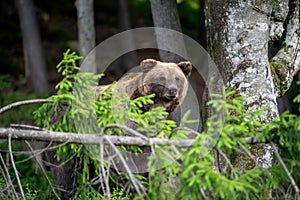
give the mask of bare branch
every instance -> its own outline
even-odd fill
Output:
[[[10,127],[15,128],[25,129],[38,130],[47,130],[42,128],[41,128],[37,126],[28,125],[24,124],[10,124]]]
[[[10,192],[10,188],[12,191],[11,197],[14,199],[18,199],[18,195],[14,187],[11,179],[10,176],[9,172],[6,166],[2,156],[0,152],[0,159],[2,164],[5,171],[4,173],[1,167],[1,171],[6,182],[8,189],[9,194]]]
[[[270,143],[274,151],[275,155],[282,166],[285,172],[290,180],[292,185],[294,188],[296,195],[299,195],[300,193],[299,194],[299,189],[294,179],[288,170],[281,157],[279,153],[278,152],[276,145],[271,141],[270,142]]]
[[[51,189],[58,200],[59,199],[60,199],[59,195],[56,192],[45,170],[45,169],[42,164],[40,160],[38,159],[37,159],[36,155],[29,142],[27,141],[25,141],[25,142],[32,153],[33,156],[40,167],[41,170],[47,180],[49,185],[50,185]]]
[[[32,140],[41,141],[50,141],[63,142],[68,141],[69,143],[88,144],[99,144],[101,138],[103,138],[103,135],[95,134],[79,134],[73,133],[55,132],[49,131],[31,130],[27,130],[8,128],[0,128],[0,138],[8,138],[8,135],[11,134],[11,138],[14,139]],[[193,139],[181,140],[172,140],[156,138],[147,138],[147,140],[142,138],[130,136],[120,136],[106,135],[105,138],[111,141],[113,144],[118,145],[141,146],[160,145],[168,143],[178,147],[188,147],[192,145],[194,140]]]
[[[146,194],[145,189],[141,183],[134,177],[124,157],[123,156],[116,147],[110,140],[106,138],[108,136],[104,136],[104,138],[110,145],[118,155],[126,170],[126,171],[128,174],[136,190],[139,195],[143,195],[142,194],[140,190],[140,188],[143,192],[143,194]]]
[[[37,103],[53,103],[53,100],[45,99],[33,99],[31,100],[26,100],[13,103],[8,105],[1,108],[0,109],[0,114],[6,111],[11,109],[11,108],[23,105]]]
[[[191,132],[191,133],[196,135],[200,135],[200,133],[190,128],[186,127],[177,127],[173,129],[172,132],[171,137],[170,135],[170,139],[174,133],[179,130],[183,130]]]
[[[248,150],[247,149],[243,144],[238,141],[237,144],[238,142],[238,144],[247,155],[252,159],[256,166],[259,166],[259,164],[255,158],[255,156]]]
[[[217,152],[223,157],[231,169],[231,170],[235,177],[236,180],[238,177],[237,173],[230,161],[228,157],[217,147],[216,148]]]
[[[22,197],[24,200],[26,199],[25,196],[22,186],[19,176],[17,169],[15,165],[13,156],[12,151],[11,138],[11,134],[9,134],[8,137],[8,145],[9,153],[11,161],[12,166],[14,170],[18,185],[19,186]]]
[[[64,142],[82,144],[98,145],[100,141],[104,135],[96,134],[81,134],[60,132],[56,132],[44,130],[31,130],[8,128],[0,128],[0,138],[8,138],[10,133],[12,139],[24,140],[47,141]],[[144,136],[141,138],[136,135],[138,134],[132,134],[136,136],[123,136],[105,135],[106,139],[111,141],[113,144],[117,145],[140,146],[145,146],[158,145],[169,144],[180,148],[184,148],[189,147],[194,143],[194,139],[177,140],[173,140],[158,138],[148,138]],[[257,143],[258,141],[257,137],[247,137],[243,139],[245,139],[246,143],[251,143],[249,144]],[[113,127],[117,127],[124,128],[122,125],[118,126],[116,124],[107,126]],[[127,131],[132,131],[137,132],[130,128],[126,128]],[[109,142],[103,141],[107,144]]]
[[[109,182],[109,178],[106,174],[106,172],[104,168],[104,150],[103,139],[101,139],[99,145],[100,143],[100,164],[99,166],[101,169],[102,174],[106,188],[106,190],[105,189],[103,185],[102,181],[101,181],[104,193],[106,191],[107,195],[107,196],[110,200],[110,191]]]
[[[103,129],[102,128],[101,135],[104,135],[105,130],[107,130],[109,128],[119,128],[124,130],[130,133],[134,136],[137,136],[143,139],[147,140],[148,138],[142,134],[138,132],[133,129],[123,125],[119,124],[110,124],[106,125]]]

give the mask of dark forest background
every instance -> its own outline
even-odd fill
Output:
[[[18,11],[15,5],[15,1],[7,0],[0,0],[0,67],[0,106],[6,105],[17,100],[30,98],[34,95],[34,91],[30,76],[26,73],[22,40],[22,35]],[[46,65],[47,82],[49,83],[49,94],[55,93],[55,86],[61,78],[56,70],[56,66],[62,58],[63,54],[67,49],[78,52],[78,39],[77,12],[74,0],[66,0],[58,2],[47,0],[40,1],[34,0],[35,12],[39,27]],[[96,45],[108,38],[118,33],[131,28],[146,27],[154,27],[151,12],[150,0],[128,0],[126,5],[121,5],[122,0],[106,0],[104,1],[94,1],[94,14],[96,37]],[[206,49],[206,41],[203,8],[200,7],[202,0],[177,0],[177,7],[181,24],[182,32],[196,40]],[[280,112],[289,109],[292,111],[296,111],[290,100],[295,96],[296,90],[294,83],[284,98],[279,100]],[[157,51],[149,52],[137,51],[137,61],[150,57],[158,58]],[[13,116],[18,117],[19,115]]]
[[[63,53],[69,49],[72,51],[79,52],[77,14],[75,0],[52,1],[50,0],[32,0],[34,7],[34,13],[37,21],[45,63],[46,76],[44,81],[47,85],[46,92],[37,92],[36,87],[33,82],[38,77],[34,75],[33,70],[26,69],[26,52],[24,52],[24,36],[22,33],[19,11],[15,3],[23,0],[0,0],[0,86],[0,108],[11,103],[28,99],[45,98],[52,94],[56,93],[55,85],[63,78],[57,71],[56,65],[63,59]],[[94,0],[94,19],[96,38],[96,45],[108,38],[123,31],[135,28],[144,27],[154,27],[153,23],[150,0]],[[182,32],[197,41],[205,48],[207,44],[205,29],[204,8],[202,5],[205,0],[176,0],[177,6]],[[33,125],[34,121],[32,115],[33,111],[38,108],[41,104],[28,104],[7,111],[0,116],[0,127],[17,126],[20,124]],[[35,183],[41,183],[33,185],[43,191],[48,187],[47,181],[42,182],[42,176],[37,176],[38,167],[34,161],[28,164],[17,163],[20,174],[27,179],[21,184],[25,185]],[[281,113],[287,110],[299,115],[298,105],[292,103],[292,101],[299,92],[299,87],[295,84],[300,78],[299,72],[294,79],[293,84],[285,95],[278,99],[279,112]],[[139,50],[135,52],[137,56],[135,64],[146,58],[150,58],[159,59],[159,51],[149,50]],[[193,87],[197,92],[198,98],[202,98],[204,87],[203,81],[192,73],[192,75],[189,80]],[[26,151],[26,145],[21,142],[13,147],[13,151]],[[0,151],[7,153],[6,149],[8,144],[0,142]],[[120,74],[118,74],[109,81],[115,80],[125,73],[127,69],[123,69]],[[32,146],[37,149],[41,149],[43,144],[33,143]],[[25,160],[25,156],[20,154],[16,156],[16,160]],[[111,65],[119,66],[122,62],[122,58]],[[37,52],[36,57],[39,58],[41,52]],[[2,181],[0,176],[0,190]]]
[[[54,92],[54,86],[59,79],[58,75],[55,68],[62,58],[62,53],[68,49],[75,51],[79,50],[77,40],[78,36],[77,23],[77,14],[74,0],[69,0],[57,2],[55,1],[46,0],[44,1],[34,1],[36,13],[43,45],[47,68],[47,78],[50,84],[51,92]],[[31,88],[30,83],[24,80],[25,76],[24,57],[22,43],[22,37],[18,13],[13,0],[2,0],[0,3],[0,25],[2,30],[0,33],[0,66],[1,64],[0,73],[8,75],[12,82],[15,90],[22,88],[26,90]],[[97,44],[115,34],[125,30],[121,23],[124,13],[130,17],[130,27],[135,28],[140,27],[153,26],[151,13],[150,2],[147,0],[129,0],[127,10],[120,10],[117,1],[94,1],[94,9],[96,32],[96,44]],[[178,8],[183,32],[199,42],[199,2],[196,0],[190,1],[178,1]]]

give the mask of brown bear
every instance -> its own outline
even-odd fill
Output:
[[[170,63],[162,62],[152,59],[145,59],[140,64],[140,71],[136,72],[132,72],[125,75],[116,83],[117,87],[115,92],[120,93],[127,93],[130,97],[130,99],[134,99],[143,96],[149,95],[155,92],[154,105],[144,107],[143,109],[146,113],[153,106],[161,106],[165,107],[167,112],[171,114],[182,102],[186,95],[188,88],[188,83],[187,79],[192,71],[192,66],[190,62],[186,61],[178,63]],[[73,196],[76,189],[76,171],[70,166],[63,166],[58,167],[51,167],[57,184],[61,191],[61,199],[68,199]],[[132,157],[132,163],[128,163],[133,173],[137,173],[141,171],[145,171],[147,166],[147,159],[148,155],[142,154],[137,157]],[[55,150],[50,150],[46,152],[50,162],[58,166],[61,164],[55,159]],[[107,89],[111,85],[102,85],[96,87],[96,91],[100,93]],[[116,163],[118,170],[122,170],[123,166]],[[135,166],[140,165],[135,169],[131,166]]]
[[[127,93],[130,97],[130,99],[134,99],[142,96],[146,96],[155,93],[154,102],[154,106],[158,106],[157,105],[165,107],[168,113],[172,113],[183,101],[186,95],[188,88],[188,83],[187,79],[192,71],[192,67],[191,62],[185,61],[178,63],[172,63],[162,62],[152,59],[145,59],[140,64],[141,71],[137,72],[129,73],[121,78],[117,83],[117,93]],[[105,90],[110,86],[108,85],[104,86],[97,86],[96,91],[100,92]],[[144,107],[144,111],[148,111],[151,107]]]
[[[154,93],[155,95],[153,105],[144,105],[142,109],[144,112],[148,111],[153,107],[160,106],[164,107],[169,114],[167,119],[173,119],[178,125],[180,121],[177,116],[173,114],[176,109],[183,101],[187,93],[188,87],[188,81],[187,79],[191,73],[192,69],[192,63],[185,61],[178,63],[161,62],[153,59],[145,59],[140,64],[140,70],[136,72],[130,72],[125,75],[116,83],[117,87],[112,92],[117,94],[124,93],[128,94],[131,100],[142,96],[146,96]],[[130,153],[126,155],[128,159],[126,163],[132,173],[138,173],[138,174],[147,172],[147,168],[148,158],[151,153],[150,147],[146,146],[141,148],[143,153],[136,155]],[[115,167],[117,167],[118,171],[127,171],[123,164],[115,160]],[[105,90],[111,85],[107,85],[103,86],[98,86],[96,89],[97,93]],[[129,120],[127,126],[134,129],[138,127],[134,122]]]

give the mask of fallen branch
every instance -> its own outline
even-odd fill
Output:
[[[167,143],[179,147],[188,147],[192,145],[194,141],[193,139],[181,140],[172,140],[156,138],[142,138],[131,136],[114,136],[110,135],[90,134],[82,134],[59,132],[55,132],[43,130],[31,130],[8,128],[0,128],[0,138],[7,138],[10,134],[12,139],[30,140],[39,141],[47,141],[64,142],[68,141],[69,143],[88,144],[93,145],[100,144],[101,139],[105,138],[104,143],[109,144],[105,141],[110,139],[110,142],[116,145],[143,146],[158,145],[162,145]]]
[[[100,144],[101,139],[105,138],[105,143],[108,144],[106,140],[110,140],[110,142],[116,145],[141,146],[161,145],[165,144],[169,144],[178,147],[185,148],[189,147],[194,143],[194,139],[177,140],[173,140],[158,138],[149,138],[145,137],[145,136],[141,138],[136,136],[115,136],[111,135],[91,134],[82,134],[63,132],[56,132],[44,130],[29,130],[25,129],[5,128],[0,128],[0,138],[7,139],[11,134],[11,139],[25,140],[44,141],[64,142],[82,144],[89,144],[91,145]],[[245,138],[246,143],[254,144],[258,142],[257,137],[249,137]],[[118,127],[115,125],[109,125],[112,127]],[[107,127],[103,128],[107,130]]]

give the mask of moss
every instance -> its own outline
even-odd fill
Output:
[[[276,67],[274,66],[277,66],[273,64],[276,64],[274,62],[270,62],[270,66],[273,77],[277,86],[278,85],[280,84],[280,80],[277,74],[275,69]]]
[[[284,67],[284,65],[280,63],[270,62],[270,66],[276,69]]]
[[[284,64],[280,63],[272,62],[270,62],[270,66],[275,82],[278,87],[280,91],[280,95],[284,94],[284,92],[288,89],[285,83],[286,76],[284,68]]]

